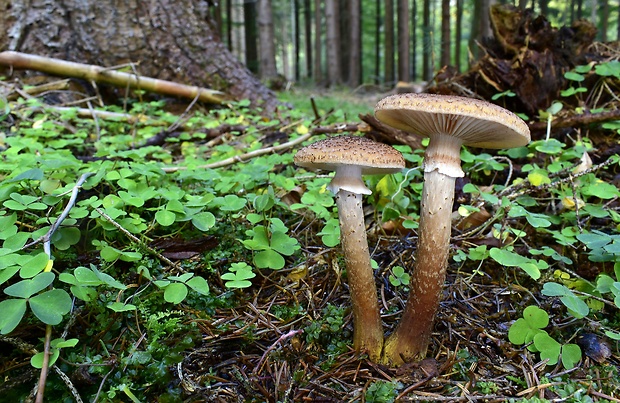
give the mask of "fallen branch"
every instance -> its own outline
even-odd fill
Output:
[[[192,167],[192,169],[211,169],[218,168],[240,162],[244,162],[250,159],[263,155],[291,148],[305,141],[315,134],[327,134],[347,132],[367,131],[366,125],[356,124],[345,124],[343,125],[324,127],[318,127],[313,129],[309,132],[291,141],[278,145],[256,150],[209,164]],[[169,173],[189,169],[185,166],[163,167],[162,169],[164,172]]]
[[[78,63],[57,59],[11,51],[0,52],[0,65],[20,69],[34,70],[59,76],[79,78],[94,82],[107,84],[120,87],[128,87],[155,93],[192,99],[197,97],[201,101],[212,103],[220,103],[224,101],[224,93],[219,91],[181,84],[112,70],[99,66]]]
[[[577,114],[566,116],[561,116],[557,117],[551,122],[551,126],[554,128],[579,127],[611,121],[620,120],[620,109],[596,113],[591,113],[587,112],[582,114]],[[529,124],[530,130],[537,131],[546,130],[548,122],[544,121],[534,122]]]

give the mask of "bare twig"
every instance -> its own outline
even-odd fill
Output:
[[[145,244],[144,242],[121,226],[120,224],[98,207],[94,207],[94,210],[98,213],[105,219],[109,222],[125,235],[132,241],[137,244],[143,247],[149,252],[168,265],[175,268],[180,269],[180,266],[176,264],[169,259],[158,252],[154,249]]]
[[[303,332],[303,330],[292,330],[280,336],[265,352],[264,352],[255,368],[254,374],[260,371],[263,364],[268,354],[275,349],[278,344],[283,341],[294,336]]]
[[[241,162],[263,155],[276,152],[290,148],[310,138],[313,134],[312,131],[293,140],[279,145],[260,149],[230,158],[210,164],[201,165],[192,169],[212,169],[234,164],[234,163]],[[185,166],[177,166],[175,167],[166,167],[162,168],[163,172],[169,173],[189,169]]]
[[[16,69],[30,69],[56,75],[74,77],[100,83],[104,83],[116,86],[134,88],[166,95],[177,96],[185,98],[193,98],[198,96],[201,101],[213,103],[221,103],[224,99],[224,94],[219,91],[162,80],[111,70],[100,66],[84,64],[12,51],[0,52],[0,65],[9,66]]]

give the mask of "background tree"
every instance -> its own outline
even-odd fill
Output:
[[[341,74],[339,52],[340,46],[339,39],[339,27],[338,4],[338,0],[326,0],[325,3],[326,39],[327,64],[328,86],[333,86],[341,83]]]
[[[393,83],[395,79],[395,68],[394,63],[395,49],[394,26],[394,7],[393,0],[385,0],[384,21],[384,76],[384,82],[389,83]]]
[[[450,65],[451,53],[451,31],[450,27],[451,21],[451,11],[450,0],[442,0],[441,7],[441,14],[442,12],[441,21],[441,63],[442,67],[445,66]]]
[[[454,64],[457,72],[461,72],[461,48],[462,36],[463,4],[463,0],[456,0],[456,10],[455,29],[454,52]]]
[[[265,80],[269,80],[273,79],[277,76],[276,59],[276,53],[274,35],[274,30],[272,8],[271,0],[258,0],[258,23],[260,55],[260,77]]]
[[[422,76],[423,80],[428,81],[432,80],[433,70],[433,65],[434,51],[432,31],[433,32],[431,21],[431,6],[432,0],[423,0],[423,23],[422,27],[423,33],[423,69]]]
[[[489,17],[489,10],[493,0],[481,0],[474,2],[474,11],[472,16],[469,43],[469,49],[474,59],[478,59],[480,52],[479,46],[476,43],[482,43],[483,39],[491,36],[492,34]]]
[[[409,20],[409,4],[408,0],[398,0],[398,9],[397,13],[398,17],[398,80],[407,82],[410,81],[410,67],[409,63],[410,51],[410,36],[411,38]]]
[[[0,3],[0,31],[7,34],[0,36],[0,51],[13,50],[103,66],[116,66],[126,63],[137,63],[137,71],[144,75],[188,84],[204,86],[223,91],[238,99],[249,99],[256,103],[263,100],[265,108],[272,109],[278,104],[275,94],[267,89],[228,49],[221,40],[210,18],[208,2],[196,0],[149,0],[137,2],[126,0],[69,0],[61,2],[50,2],[43,0],[5,0]]]
[[[348,2],[349,10],[349,45],[350,49],[349,58],[349,69],[348,84],[352,87],[356,87],[361,84],[362,80],[361,61],[361,28],[360,24],[361,20],[361,0],[351,0]]]
[[[257,38],[257,26],[256,21],[257,17],[256,6],[256,1],[247,1],[243,3],[243,7],[245,24],[244,23],[245,31],[245,54],[246,66],[252,73],[257,74],[259,71],[259,64],[258,55],[259,55],[256,38]]]

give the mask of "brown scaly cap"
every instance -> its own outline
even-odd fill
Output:
[[[485,148],[512,148],[526,145],[530,140],[530,133],[529,128],[523,120],[513,113],[497,105],[477,99],[456,96],[429,94],[398,94],[382,99],[375,108],[375,116],[381,121],[393,127],[409,132],[429,137],[439,133],[447,134],[460,138],[464,145]]]
[[[402,154],[391,146],[364,137],[348,136],[337,136],[315,142],[299,150],[294,157],[295,164],[309,169],[320,169],[334,171],[339,167],[349,165],[360,167],[362,174],[382,174],[398,172],[406,166]]]

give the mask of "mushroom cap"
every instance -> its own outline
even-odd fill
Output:
[[[429,137],[439,133],[447,134],[459,138],[464,145],[485,148],[512,148],[526,145],[530,140],[530,130],[526,123],[515,114],[497,105],[478,99],[447,95],[427,94],[412,94],[408,93],[389,96],[379,101],[375,109],[375,116],[381,121],[393,127],[409,132]]]
[[[355,166],[361,168],[361,174],[384,174],[398,172],[406,166],[402,154],[391,146],[364,137],[352,136],[335,136],[311,144],[299,150],[294,157],[295,164],[313,170],[318,169],[334,171],[343,166]]]

